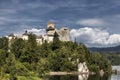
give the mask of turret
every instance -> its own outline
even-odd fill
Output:
[[[22,34],[24,35],[28,35],[28,31],[27,30]]]
[[[9,37],[15,37],[13,33],[11,33],[10,32]]]
[[[8,35],[9,41],[15,38],[15,35],[12,33],[11,33]]]
[[[55,30],[55,26],[54,22],[49,22],[47,26],[47,27],[46,31],[53,30]]]
[[[28,40],[28,36],[29,34],[27,30],[22,34],[22,37],[20,37],[24,40]]]

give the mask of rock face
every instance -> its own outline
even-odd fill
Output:
[[[78,66],[78,72],[81,73],[89,73],[89,70],[87,66],[86,62],[82,62],[84,63],[79,63]]]

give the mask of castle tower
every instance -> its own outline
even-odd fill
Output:
[[[48,39],[48,42],[52,42],[53,40],[54,35],[55,31],[55,26],[54,22],[49,22],[47,26],[46,32],[48,37],[47,41]]]
[[[24,40],[28,40],[28,38],[29,32],[28,34],[27,29],[22,35],[21,39],[22,38]]]
[[[70,32],[69,28],[65,27],[61,28],[58,32],[60,41],[61,40],[62,41],[70,41]]]
[[[53,22],[49,22],[47,26],[47,31],[52,30],[56,29],[55,28],[55,23]]]
[[[15,38],[15,35],[12,33],[10,33],[8,37],[9,39],[10,40],[11,40]]]
[[[55,26],[54,22],[49,22],[47,26],[46,33],[47,31],[47,35],[52,36],[54,35],[55,31]]]

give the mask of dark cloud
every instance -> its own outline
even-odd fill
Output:
[[[46,24],[50,21],[55,21],[57,27],[59,28],[64,26],[68,26],[71,29],[75,28],[78,29],[87,26],[91,28],[105,29],[105,30],[109,31],[110,34],[120,34],[119,32],[120,28],[119,29],[120,21],[120,11],[119,9],[120,5],[120,1],[118,0],[78,0],[0,0],[0,35],[6,35],[11,32],[20,32],[27,28],[46,28]],[[82,40],[81,38],[81,42],[85,40],[84,39]],[[26,25],[28,27],[26,27],[22,25]],[[87,22],[85,21],[88,20]],[[92,20],[92,24],[91,22]],[[83,35],[82,37],[84,37]]]

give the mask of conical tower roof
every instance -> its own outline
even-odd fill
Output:
[[[9,37],[15,37],[13,33],[11,33],[10,32]]]
[[[22,34],[24,35],[28,35],[28,31],[27,30]]]

